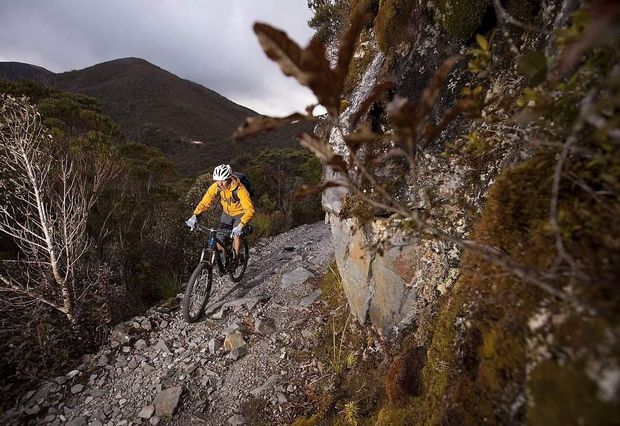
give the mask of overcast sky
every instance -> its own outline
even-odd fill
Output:
[[[278,67],[264,55],[252,30],[253,21],[263,21],[284,30],[298,43],[305,46],[313,33],[306,23],[311,16],[305,0],[0,0],[0,61],[24,62],[41,66],[53,72],[60,72],[84,68],[101,62],[124,57],[140,57],[179,76],[199,83],[238,103],[264,114],[281,115],[300,110],[316,100],[311,92],[292,79],[281,74]]]

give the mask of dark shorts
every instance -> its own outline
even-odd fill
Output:
[[[218,238],[222,240],[226,236],[230,236],[230,233],[234,227],[236,227],[240,222],[242,215],[231,216],[223,212],[220,219],[220,223],[219,227],[220,231],[218,233]]]

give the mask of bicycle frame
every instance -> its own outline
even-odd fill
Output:
[[[199,225],[195,229],[209,233],[209,237],[207,242],[201,253],[200,262],[208,262],[212,267],[217,264],[218,269],[222,275],[226,272],[229,258],[231,257],[232,249],[228,247],[227,243],[217,238],[217,233],[221,231],[220,229],[210,228],[206,228]],[[218,249],[218,245],[223,248],[224,252],[221,253]],[[226,257],[221,258],[222,253]],[[206,256],[207,260],[204,260]]]

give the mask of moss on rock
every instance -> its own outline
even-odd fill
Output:
[[[436,16],[438,21],[444,30],[456,37],[465,39],[471,37],[482,24],[485,13],[490,5],[490,0],[430,0],[437,12]]]
[[[379,10],[375,20],[375,32],[378,45],[382,52],[387,53],[395,48],[405,37],[407,33],[405,29],[408,23],[414,4],[414,0],[382,0],[379,6]]]

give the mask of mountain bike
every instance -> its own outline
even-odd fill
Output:
[[[194,230],[206,233],[208,237],[202,251],[199,263],[193,272],[188,282],[182,304],[182,310],[185,321],[192,323],[197,321],[203,313],[211,293],[214,269],[222,276],[228,274],[233,282],[237,283],[241,281],[246,270],[249,257],[249,248],[245,236],[251,233],[251,226],[243,227],[241,238],[240,251],[238,256],[234,259],[232,246],[233,240],[230,236],[230,229],[222,228],[209,228],[197,224]],[[224,234],[223,239],[218,238],[218,234]]]

